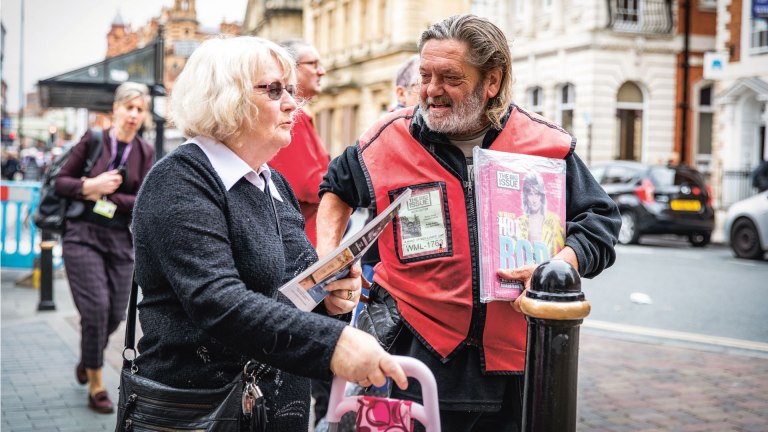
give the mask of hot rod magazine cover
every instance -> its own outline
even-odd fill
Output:
[[[517,298],[522,291],[522,282],[502,280],[497,274],[497,270],[503,268],[515,268],[548,260],[565,246],[565,177],[566,165],[564,160],[489,150],[474,147],[473,154],[475,193],[478,221],[480,280],[480,294],[482,302],[501,300],[509,301]]]

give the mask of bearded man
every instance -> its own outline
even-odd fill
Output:
[[[593,277],[613,263],[620,222],[619,211],[574,152],[575,139],[553,123],[514,104],[511,95],[511,55],[504,33],[488,20],[471,15],[452,16],[424,30],[419,42],[421,86],[419,106],[391,112],[363,133],[356,144],[332,161],[320,189],[321,199],[318,217],[318,254],[325,255],[338,245],[354,207],[369,207],[381,211],[406,188],[412,188],[413,196],[378,240],[381,262],[377,265],[368,303],[357,324],[376,336],[389,352],[421,359],[432,370],[437,381],[443,431],[514,431],[520,428],[527,324],[516,303],[501,302],[481,303],[479,299],[477,223],[472,176],[472,147],[478,147],[564,159],[567,165],[566,194],[567,229],[565,247],[552,258],[568,261],[583,277]],[[535,265],[497,271],[505,279],[523,281],[528,287]],[[406,392],[394,388],[391,397],[420,401],[420,387],[413,381]],[[402,229],[405,219],[420,226]]]

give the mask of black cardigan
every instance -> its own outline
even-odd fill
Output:
[[[257,382],[267,395],[270,425],[278,430],[306,430],[309,405],[309,380],[301,377],[331,379],[330,362],[334,347],[346,323],[315,313],[305,313],[296,308],[276,289],[318,259],[304,232],[304,224],[295,196],[282,176],[273,169],[272,178],[284,202],[275,200],[282,237],[278,233],[275,217],[266,194],[243,178],[227,191],[205,155],[197,145],[187,143],[159,161],[149,173],[139,193],[134,210],[133,224],[136,258],[135,271],[143,296],[138,308],[143,337],[139,342],[138,374],[172,386],[187,388],[216,388],[228,384],[250,358],[262,363]]]

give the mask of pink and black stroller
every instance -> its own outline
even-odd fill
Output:
[[[399,356],[394,356],[408,376],[418,380],[422,389],[423,405],[409,401],[370,396],[344,396],[344,392],[347,382],[340,377],[334,377],[329,400],[327,416],[330,432],[336,432],[342,416],[347,412],[356,411],[356,430],[362,432],[377,432],[381,431],[400,432],[413,432],[414,419],[418,421],[426,428],[426,432],[439,432],[441,428],[440,423],[438,399],[436,382],[432,373],[421,361],[409,357]]]

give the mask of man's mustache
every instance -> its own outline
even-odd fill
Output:
[[[436,105],[441,105],[452,106],[452,101],[449,97],[445,96],[439,96],[437,97],[428,97],[426,100],[426,104],[427,106]]]

